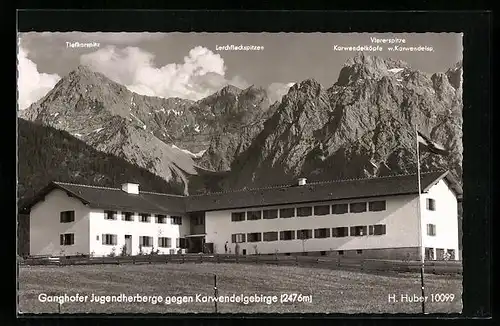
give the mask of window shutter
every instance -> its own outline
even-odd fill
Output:
[[[232,234],[232,243],[235,243],[236,241],[236,234]]]
[[[64,245],[64,236],[62,233],[60,236],[60,245]]]
[[[107,235],[103,234],[102,235],[102,245],[105,245],[106,243],[106,241]]]

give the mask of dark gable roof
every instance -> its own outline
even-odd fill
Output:
[[[79,199],[90,207],[104,209],[150,213],[152,214],[171,213],[181,213],[185,211],[183,196],[153,193],[140,191],[139,194],[130,194],[118,188],[111,188],[74,184],[57,182],[53,182],[45,188],[29,203],[23,209],[28,210],[39,201],[43,199],[48,193],[55,189],[59,189],[64,191],[71,196]]]
[[[418,186],[416,174],[394,176],[311,183],[302,186],[294,185],[227,192],[199,195],[186,196],[186,206],[188,211],[204,211],[228,209],[243,208],[294,203],[307,203],[328,200],[336,200],[386,196],[418,193]],[[449,174],[445,171],[421,173],[421,188],[424,193],[440,180]]]
[[[415,174],[384,177],[346,180],[311,183],[301,186],[295,185],[288,185],[276,187],[240,190],[200,195],[182,196],[144,192],[137,194],[129,194],[117,188],[109,188],[54,182],[41,191],[24,209],[28,210],[54,189],[61,189],[70,195],[79,199],[85,204],[95,208],[151,213],[174,213],[217,210],[254,207],[258,206],[281,205],[292,203],[308,203],[312,202],[385,196],[409,194],[417,194],[417,179]],[[421,174],[421,188],[424,193],[440,180],[444,178],[450,187],[460,198],[462,190],[458,183],[447,171],[438,171]]]

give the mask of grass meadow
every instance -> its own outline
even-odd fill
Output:
[[[100,265],[66,266],[20,266],[18,282],[18,309],[19,313],[163,313],[215,313],[215,304],[211,302],[196,302],[196,295],[214,297],[214,274],[216,274],[218,296],[244,295],[276,296],[278,301],[270,304],[264,303],[218,302],[217,313],[421,313],[421,302],[401,302],[401,295],[421,296],[420,275],[416,273],[380,275],[351,271],[335,270],[290,266],[256,265],[242,264],[186,263],[184,264]],[[426,313],[461,313],[462,276],[431,275],[425,275],[427,300]],[[195,302],[175,303],[138,303],[108,302],[103,304],[90,301],[92,296],[102,296],[121,295],[176,297],[183,296],[192,298]],[[68,302],[61,305],[55,302],[42,302],[39,298],[42,293],[50,296],[73,295],[88,296],[87,302]],[[280,302],[283,293],[289,294],[294,293],[309,297],[310,301]],[[447,302],[431,302],[431,294],[447,294]],[[395,297],[398,302],[390,302],[389,296]]]

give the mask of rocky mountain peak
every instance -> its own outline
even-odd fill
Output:
[[[101,85],[103,82],[107,84],[110,83],[114,83],[104,75],[101,73],[93,71],[91,67],[84,65],[80,65],[61,79],[64,81],[76,81],[79,83],[84,83],[87,85]]]
[[[80,64],[74,69],[72,73],[87,74],[95,74],[95,73],[88,65]]]
[[[230,95],[238,96],[243,90],[233,85],[229,85],[231,84],[228,85],[224,87],[215,94],[223,96]]]
[[[456,89],[458,89],[462,87],[463,77],[463,64],[462,60],[459,60],[454,66],[450,68],[446,71],[446,75],[448,78],[450,84]]]
[[[254,85],[252,85],[242,91],[242,93],[247,94],[263,94],[263,95],[267,94],[266,89],[265,89],[262,87],[258,87]]]
[[[415,168],[413,126],[415,122],[436,141],[449,149],[452,154],[447,159],[423,154],[421,163],[424,170],[443,168],[450,169],[460,177],[462,156],[461,137],[461,108],[460,91],[453,88],[448,80],[460,67],[445,73],[430,74],[413,69],[404,61],[359,53],[345,63],[335,85],[325,90],[313,79],[304,80],[290,88],[272,117],[265,124],[264,130],[256,136],[248,150],[239,155],[231,167],[231,174],[226,180],[228,188],[237,188],[245,185],[262,186],[280,183],[303,174],[312,180],[365,177],[414,172]]]
[[[314,79],[313,78],[309,78],[299,83],[295,83],[288,91],[288,93],[284,96],[286,97],[293,98],[300,94],[312,96],[314,97],[320,95],[318,94],[322,91],[322,87],[321,84]]]
[[[373,79],[377,80],[385,76],[393,76],[400,74],[404,71],[411,70],[409,64],[401,60],[396,60],[379,56],[366,55],[362,51],[355,56],[347,60],[340,72],[336,85],[337,86],[345,86],[360,81],[368,79]]]

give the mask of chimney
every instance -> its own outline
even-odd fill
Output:
[[[139,184],[131,183],[125,183],[123,184],[122,185],[122,190],[130,194],[139,194]]]
[[[299,178],[298,181],[298,185],[301,186],[305,185],[307,183],[307,179],[305,178]]]

